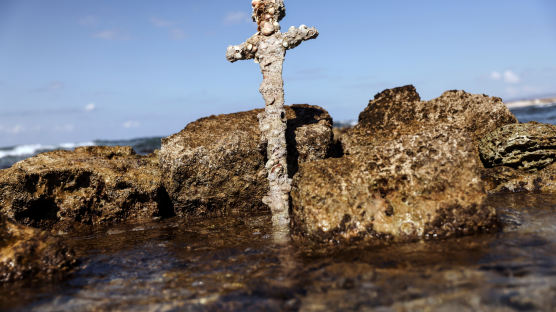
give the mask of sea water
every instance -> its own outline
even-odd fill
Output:
[[[146,224],[97,228],[90,231],[63,236],[65,243],[74,248],[82,263],[74,274],[65,279],[48,281],[30,281],[0,286],[0,310],[11,311],[554,311],[556,304],[556,195],[510,194],[489,197],[487,204],[497,208],[503,227],[499,232],[455,238],[376,247],[354,246],[347,248],[332,246],[316,251],[302,245],[275,245],[272,241],[270,216],[264,215],[241,218],[224,218],[189,220],[177,218]]]

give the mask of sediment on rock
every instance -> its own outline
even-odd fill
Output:
[[[74,254],[71,250],[61,244],[57,238],[50,236],[46,233],[33,228],[15,224],[7,220],[3,217],[0,217],[0,282],[10,282],[18,280],[33,278],[48,278],[67,273],[77,264]]]
[[[262,144],[257,115],[261,113],[262,109],[251,111],[207,117],[191,123],[182,131],[163,140],[159,155],[164,183],[178,215],[212,215],[243,214],[269,210],[262,202],[262,198],[268,193],[268,181],[265,167],[266,159],[266,146]],[[318,106],[302,105],[286,106],[287,129],[286,136],[288,151],[288,168],[290,177],[294,175],[300,163],[324,158],[331,154],[333,140],[332,129],[332,119],[326,111]]]
[[[555,162],[556,158],[556,126],[548,124],[544,124],[536,122],[530,122],[522,124],[512,124],[501,127],[489,133],[480,141],[479,148],[480,157],[486,167],[490,168],[498,166],[503,166],[530,171],[539,170]]]
[[[173,209],[168,196],[162,185],[157,155],[143,156],[135,155],[131,147],[82,147],[71,151],[57,151],[44,153],[20,162],[8,169],[0,170],[0,213],[19,223],[44,229],[65,230],[82,225],[93,225],[126,222],[135,222],[173,215]]]

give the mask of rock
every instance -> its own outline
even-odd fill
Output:
[[[462,234],[467,234],[489,229],[496,226],[496,214],[494,209],[482,205],[485,194],[479,172],[480,165],[475,153],[475,145],[465,131],[455,131],[447,126],[438,126],[434,128],[422,128],[414,133],[393,133],[389,138],[383,138],[381,145],[363,147],[358,153],[334,159],[327,159],[302,164],[293,182],[292,199],[293,210],[292,215],[293,236],[298,239],[307,238],[314,241],[347,242],[356,240],[375,241],[391,240],[404,241],[430,237],[446,237]]]
[[[9,282],[29,278],[50,278],[57,274],[61,274],[66,273],[74,267],[77,263],[73,252],[69,249],[62,245],[60,241],[44,232],[33,228],[15,224],[7,220],[3,217],[0,217],[0,282]]]
[[[482,178],[485,182],[487,191],[490,193],[509,193],[522,192],[547,193],[556,194],[556,163],[554,163],[549,166],[537,171],[526,171],[504,166],[499,166],[492,168],[484,168],[482,174]]]
[[[534,122],[522,124],[512,124],[501,127],[489,133],[479,143],[479,153],[485,167],[482,174],[489,193],[525,192],[546,193],[556,193],[556,126]]]
[[[121,222],[141,221],[173,214],[171,204],[161,182],[157,155],[143,156],[135,155],[131,147],[81,147],[71,151],[55,151],[41,154],[18,163],[8,169],[0,170],[0,205],[2,214],[20,223],[45,229],[64,230],[81,225],[94,225]]]
[[[479,148],[480,157],[486,167],[490,168],[498,166],[506,166],[518,169],[533,171],[543,168],[553,163],[556,159],[556,126],[534,122],[520,124],[512,124],[501,127],[488,134],[480,141]]]
[[[479,159],[476,146],[478,140],[485,134],[505,124],[517,123],[516,119],[499,98],[469,94],[463,91],[447,91],[438,98],[430,101],[421,101],[413,85],[382,91],[360,115],[358,124],[341,135],[341,139],[345,156],[341,158],[321,160],[303,164],[294,181],[292,193],[292,224],[295,237],[323,241],[342,241],[363,240],[376,242],[385,240],[404,241],[432,237],[443,237],[485,231],[497,226],[495,209],[482,204],[486,194],[481,176],[482,165]]]
[[[422,101],[414,86],[409,85],[402,87],[386,90],[376,95],[359,117],[359,123],[342,138],[344,153],[357,153],[360,147],[381,143],[382,138],[389,137],[389,133],[410,133],[416,131],[425,124],[429,127],[435,127],[441,125],[448,125],[454,130],[464,130],[475,140],[479,140],[485,134],[501,126],[518,122],[515,117],[504,104],[501,99],[484,95],[476,95],[454,90],[445,92],[438,98],[428,101]]]
[[[176,212],[180,215],[192,214],[204,215],[243,214],[258,211],[268,211],[267,207],[261,201],[268,188],[265,166],[266,147],[261,145],[259,126],[257,115],[264,110],[258,109],[244,112],[206,117],[191,123],[182,131],[162,140],[161,150],[159,154],[164,184],[174,204]],[[332,119],[325,110],[317,106],[301,105],[286,106],[288,155],[288,170],[291,177],[297,171],[298,163],[321,159],[332,153]]]

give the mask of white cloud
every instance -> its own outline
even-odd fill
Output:
[[[149,20],[152,25],[159,28],[164,28],[168,29],[169,35],[171,39],[176,40],[182,40],[186,38],[187,36],[186,32],[182,29],[178,27],[174,27],[179,24],[179,23],[172,21],[153,17],[149,19]]]
[[[175,28],[170,30],[170,37],[174,40],[182,40],[186,38],[187,36],[187,35],[184,30],[177,28]]]
[[[41,93],[46,92],[50,92],[62,90],[65,86],[66,85],[62,82],[58,81],[53,81],[43,86],[32,90],[33,92],[37,92]]]
[[[99,22],[97,18],[95,16],[89,15],[90,16],[85,16],[79,19],[78,23],[83,26],[93,26],[91,27],[97,26]]]
[[[125,128],[128,129],[132,128],[136,128],[140,126],[140,123],[138,121],[130,120],[125,122],[121,125]]]
[[[247,22],[249,22],[251,17],[248,13],[241,11],[235,11],[233,12],[228,12],[223,21],[224,21],[225,24],[237,24]]]
[[[87,104],[84,108],[86,112],[91,112],[95,110],[96,108],[96,104],[94,102],[90,102],[92,103]]]
[[[502,80],[506,83],[509,84],[516,84],[521,82],[521,79],[519,75],[511,70],[506,70],[502,73],[497,71],[492,71],[490,74],[490,79],[497,81]]]
[[[162,28],[171,27],[177,24],[176,22],[171,21],[154,17],[151,17],[149,20],[153,26]]]
[[[53,81],[48,85],[48,89],[51,90],[59,90],[64,88],[64,83],[59,81]]]
[[[507,83],[512,84],[516,84],[520,82],[521,80],[518,74],[510,70],[506,70],[504,73],[504,81]]]
[[[0,126],[0,132],[3,132],[9,134],[15,135],[25,131],[25,129],[22,125],[18,124],[17,125],[11,126]]]
[[[62,125],[58,125],[54,127],[55,131],[62,132],[73,132],[75,128],[76,127],[72,124],[64,124]]]
[[[105,31],[98,32],[94,34],[93,35],[94,38],[106,40],[130,40],[129,36],[122,32],[118,30],[103,30]]]
[[[502,75],[498,72],[497,71],[493,71],[492,73],[491,71],[490,78],[493,80],[500,80],[502,77]]]

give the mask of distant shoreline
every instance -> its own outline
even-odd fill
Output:
[[[547,98],[535,99],[528,100],[524,100],[512,101],[505,103],[508,108],[515,108],[531,106],[538,105],[545,105],[549,104],[556,103],[556,97],[551,97]]]

